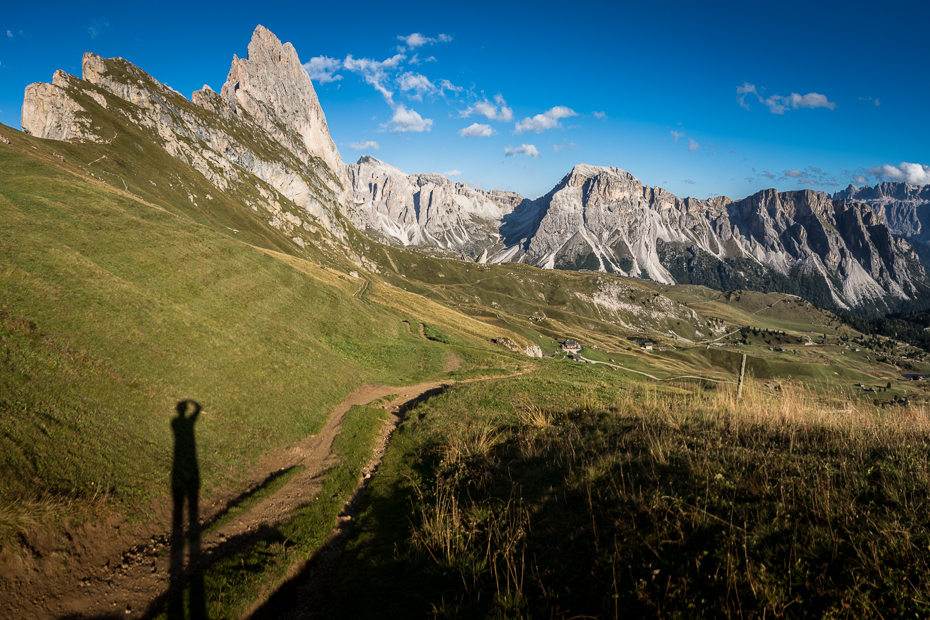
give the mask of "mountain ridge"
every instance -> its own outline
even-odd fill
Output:
[[[387,234],[405,245],[425,246],[454,255],[468,252],[477,262],[522,262],[542,268],[589,269],[633,277],[647,277],[662,283],[709,283],[700,273],[707,270],[733,272],[725,278],[735,288],[758,288],[753,281],[762,278],[783,292],[811,294],[815,286],[800,287],[790,283],[793,277],[816,278],[824,287],[817,303],[844,310],[868,307],[888,309],[917,300],[927,287],[927,274],[908,242],[892,237],[883,209],[809,190],[778,193],[775,189],[764,190],[738,201],[719,196],[706,200],[677,197],[661,187],[648,187],[625,169],[578,164],[547,194],[534,200],[518,197],[509,212],[486,219],[485,226],[497,226],[500,237],[485,232],[483,237],[446,237],[444,242],[431,235],[410,235],[403,239]],[[369,174],[366,184],[353,177],[356,204],[375,204],[369,188],[384,187],[388,177]],[[689,252],[688,264],[673,270],[669,254]],[[417,203],[418,186],[407,185],[407,196],[400,202]],[[756,276],[745,276],[744,261],[760,271]],[[465,230],[465,223],[454,218],[445,225]],[[353,166],[361,169],[374,158],[362,158]],[[453,183],[436,174],[431,183]],[[377,223],[369,219],[368,226],[377,229]]]
[[[246,60],[235,56],[220,94],[206,87],[193,93],[190,101],[126,61],[84,54],[82,80],[56,70],[52,84],[32,84],[26,90],[21,124],[26,132],[47,139],[105,141],[115,139],[95,124],[97,118],[117,114],[152,134],[169,154],[191,165],[220,190],[257,186],[261,199],[245,203],[257,210],[257,201],[274,214],[268,225],[293,233],[294,244],[307,244],[298,231],[314,227],[307,215],[344,244],[348,222],[380,241],[434,254],[479,262],[521,262],[546,269],[584,269],[650,279],[664,284],[689,283],[813,295],[816,302],[830,308],[880,313],[919,303],[922,293],[930,290],[930,279],[913,248],[904,240],[894,238],[882,204],[831,196],[809,190],[779,193],[771,188],[740,200],[680,198],[660,187],[648,187],[625,169],[578,164],[546,195],[532,200],[512,192],[478,190],[433,173],[407,174],[373,157],[363,156],[354,164],[344,164],[330,135],[316,92],[294,49],[260,25],[254,30]],[[282,208],[288,200],[297,212]]]

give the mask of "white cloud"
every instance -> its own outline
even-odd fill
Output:
[[[483,115],[490,120],[494,120],[504,122],[510,122],[513,118],[513,112],[511,108],[507,107],[506,101],[499,92],[494,98],[494,104],[485,99],[469,107],[465,110],[459,112],[460,117],[465,118],[474,113]]]
[[[441,79],[439,85],[440,93],[444,95],[447,90],[455,93],[459,93],[463,92],[463,88],[455,85],[446,79]]]
[[[396,39],[403,41],[409,48],[413,49],[426,44],[435,42],[435,39],[426,37],[419,33],[413,33],[406,36],[398,35]]]
[[[873,166],[867,170],[867,174],[882,179],[888,179],[896,181],[901,181],[915,185],[925,185],[930,184],[930,166],[914,163],[903,162],[897,166],[885,164],[880,166]]]
[[[830,102],[826,96],[821,94],[812,92],[802,96],[797,93],[792,93],[788,96],[775,95],[763,101],[769,108],[772,113],[781,114],[788,110],[795,110],[801,108],[806,108],[813,109],[822,107],[832,110],[837,106],[834,102]]]
[[[388,70],[396,69],[407,57],[401,53],[382,61],[377,61],[365,58],[355,59],[350,53],[343,62],[344,68],[361,76],[368,83],[378,90],[389,104],[393,104],[393,94],[385,85]]]
[[[406,72],[398,78],[397,83],[400,90],[404,92],[411,91],[415,91],[415,94],[409,95],[411,99],[422,100],[422,95],[432,93],[437,90],[436,86],[425,76],[421,74],[412,72]]]
[[[13,33],[9,30],[7,30],[6,33],[8,38],[13,38]]]
[[[743,85],[736,88],[737,96],[737,100],[740,106],[750,111],[750,106],[745,101],[746,95],[751,94],[755,95],[761,102],[762,100],[761,96],[758,93],[755,86],[745,81]]]
[[[746,82],[736,88],[738,104],[749,111],[750,107],[746,101],[747,95],[752,95],[761,103],[765,104],[773,114],[783,114],[787,111],[803,108],[815,109],[820,108],[835,109],[836,104],[832,102],[824,95],[812,92],[805,95],[801,95],[797,93],[792,93],[788,96],[774,95],[766,99],[762,97],[755,85]]]
[[[431,119],[425,119],[417,112],[402,105],[398,105],[394,110],[394,113],[390,122],[393,125],[390,130],[397,132],[421,132],[425,131],[429,132],[433,122]]]
[[[448,172],[443,172],[442,175],[448,177],[461,176],[462,172],[456,169],[457,170],[446,171]]]
[[[689,152],[693,152],[699,149],[700,147],[699,143],[698,143],[694,140],[689,138],[689,143],[688,148]]]
[[[558,152],[565,150],[577,150],[577,146],[574,142],[565,143],[563,140],[563,143],[558,145],[553,145],[553,151]]]
[[[505,147],[505,157],[513,157],[519,155],[524,155],[538,159],[542,156],[534,145],[523,144],[519,147]]]
[[[88,33],[90,38],[94,39],[101,33],[105,30],[109,28],[109,23],[105,20],[93,20],[88,27]]]
[[[355,142],[348,145],[350,149],[357,151],[368,150],[379,150],[380,146],[378,142],[374,141],[365,141],[361,142]]]
[[[343,76],[334,74],[342,68],[342,61],[324,56],[312,57],[308,62],[303,65],[311,79],[321,84],[337,81],[343,79]]]
[[[673,130],[669,132],[672,136],[674,142],[678,142],[678,139],[686,135],[685,134],[684,132],[677,132]]]
[[[697,182],[689,178],[690,179],[685,179],[681,181],[682,183],[694,185],[698,183]]]
[[[600,120],[606,119],[607,117],[606,113],[602,111],[596,111],[592,113],[594,117]]]
[[[865,176],[859,175],[854,175],[853,178],[854,182],[858,185],[868,185],[868,180]]]
[[[786,177],[796,178],[804,176],[803,175],[803,173],[799,170],[794,169],[796,170],[784,170],[783,173]]]
[[[578,114],[566,106],[556,106],[541,114],[538,114],[532,118],[528,117],[518,123],[515,129],[515,133],[519,134],[525,131],[532,131],[537,134],[549,129],[562,126],[559,122],[560,119],[574,116]]]
[[[419,33],[414,33],[404,36],[398,34],[397,39],[404,42],[409,49],[414,49],[426,45],[431,45],[440,42],[448,42],[452,41],[452,37],[450,35],[440,34],[435,38],[425,36]]]
[[[465,138],[480,137],[488,137],[493,134],[493,130],[491,126],[486,124],[473,123],[473,124],[456,132],[461,136]]]

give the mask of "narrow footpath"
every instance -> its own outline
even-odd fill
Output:
[[[86,531],[87,540],[81,541],[82,554],[67,557],[59,566],[49,566],[44,572],[13,582],[0,583],[0,618],[141,618],[149,616],[158,608],[168,592],[170,573],[170,514],[165,514],[145,531],[120,536],[115,524]],[[324,473],[334,463],[333,440],[339,433],[344,416],[353,406],[366,405],[393,395],[395,399],[378,405],[396,414],[389,417],[363,475],[370,473],[377,465],[387,446],[391,433],[401,419],[400,414],[457,382],[451,381],[432,381],[410,386],[363,385],[352,392],[332,410],[325,426],[320,433],[270,455],[252,472],[243,492],[235,498],[220,499],[211,506],[201,506],[204,528],[220,513],[282,473],[295,467],[304,468],[280,489],[256,505],[251,510],[203,536],[201,540],[201,565],[206,566],[237,552],[292,516],[298,507],[312,499],[321,487]],[[451,355],[445,371],[457,370],[460,361]],[[188,574],[203,567],[187,567]],[[467,383],[486,379],[480,378],[461,381]]]

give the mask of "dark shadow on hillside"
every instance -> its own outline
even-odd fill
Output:
[[[535,235],[543,218],[549,207],[544,208],[543,204],[548,205],[549,201],[542,199],[538,201],[524,199],[513,211],[502,217],[500,229],[501,239],[505,247],[511,247],[520,243],[523,250],[527,249],[523,241],[532,239]]]
[[[189,589],[188,610],[189,614],[185,614],[181,586],[184,581],[184,546],[188,546],[188,566],[196,566],[200,561],[200,534],[199,501],[200,478],[194,427],[201,410],[200,404],[185,399],[176,405],[177,416],[171,422],[174,439],[174,456],[172,470],[173,517],[172,521],[169,578],[171,594],[168,605],[168,617],[173,618],[189,618],[193,620],[203,620],[207,618],[203,578],[199,571],[193,575]],[[184,515],[185,502],[187,506],[188,520],[185,537]]]
[[[215,565],[247,549],[251,546],[263,540],[269,540],[275,542],[284,542],[285,538],[276,527],[263,526],[225,540],[220,544],[200,551],[195,563],[191,561],[180,571],[171,575],[171,589],[149,603],[141,617],[149,620],[165,612],[170,620],[192,618],[207,618],[205,604],[202,610],[203,616],[194,615],[201,609],[192,608],[197,596],[203,591],[204,585],[203,574]],[[243,571],[259,573],[264,568],[246,564],[242,565]],[[187,614],[183,604],[186,598],[188,605]]]

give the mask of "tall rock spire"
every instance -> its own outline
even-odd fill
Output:
[[[348,187],[341,157],[329,133],[326,119],[308,73],[301,64],[296,51],[291,43],[282,43],[274,34],[262,25],[258,25],[254,31],[248,50],[248,57],[244,59],[234,56],[227,79],[221,90],[221,96],[237,115],[247,114],[251,120],[263,128],[296,155],[319,156],[337,176],[345,191]]]

